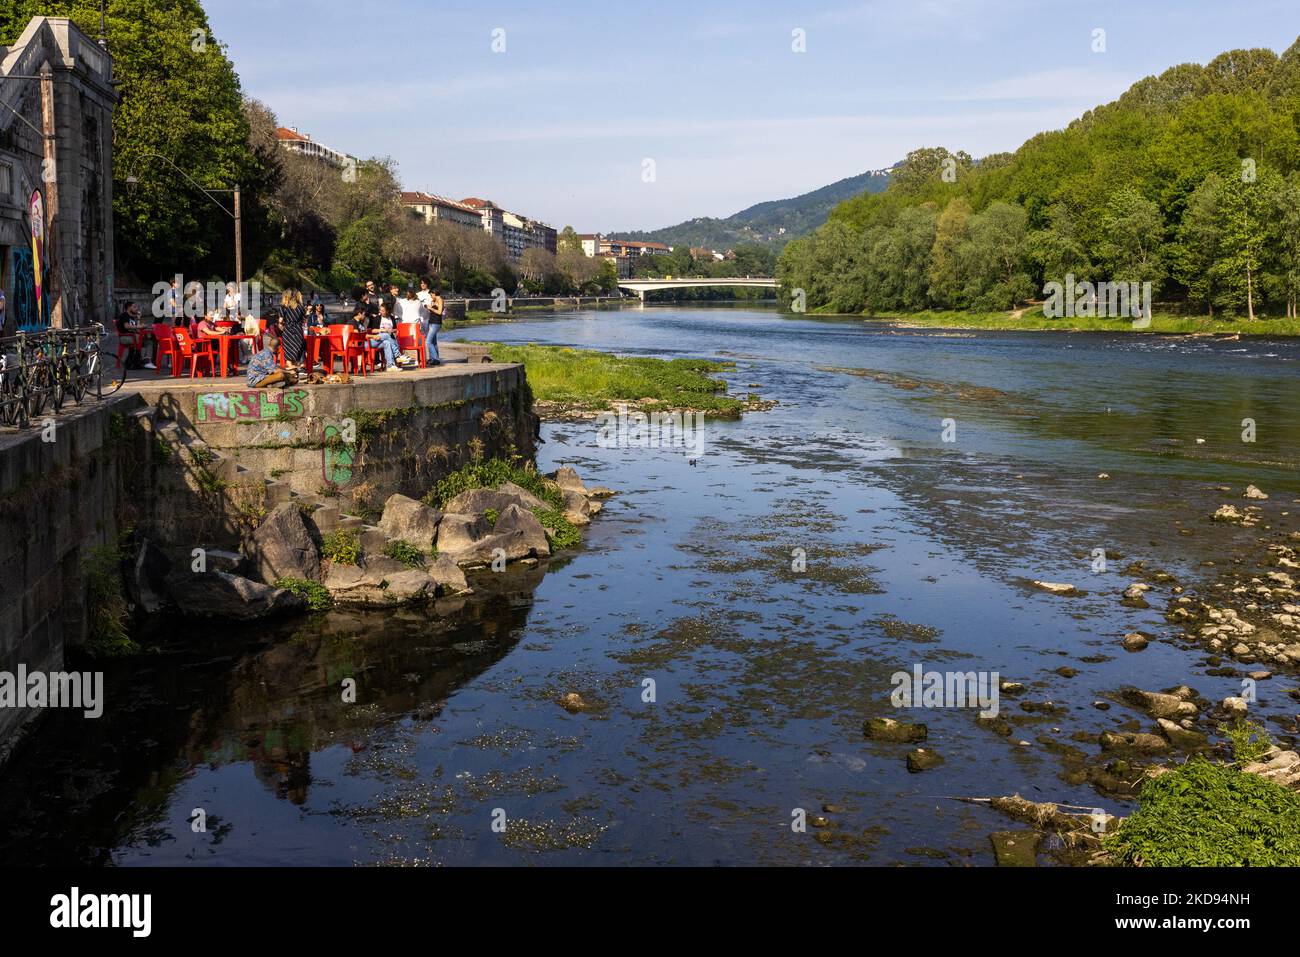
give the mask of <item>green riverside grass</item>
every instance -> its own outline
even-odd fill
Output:
[[[274,583],[274,587],[284,589],[305,598],[309,611],[320,611],[328,609],[333,606],[333,597],[327,588],[319,582],[297,578],[281,578]]]
[[[523,363],[536,400],[577,405],[597,409],[609,409],[620,402],[638,402],[647,398],[662,404],[664,409],[691,409],[728,417],[739,416],[745,406],[741,401],[726,395],[726,382],[709,375],[731,369],[735,364],[697,359],[662,359],[643,357],[623,357],[604,352],[538,344],[518,345],[482,343],[490,347],[494,361]]]

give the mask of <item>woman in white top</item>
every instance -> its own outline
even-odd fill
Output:
[[[240,296],[238,289],[234,283],[228,283],[223,304],[223,316],[236,320],[239,318]]]

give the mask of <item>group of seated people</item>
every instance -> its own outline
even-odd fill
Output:
[[[307,335],[324,333],[328,326],[345,324],[331,321],[322,302],[314,301],[305,309],[301,292],[291,289],[283,292],[279,307],[260,320],[251,315],[240,316],[237,308],[231,311],[213,309],[206,315],[162,320],[165,324],[188,328],[189,336],[196,341],[239,332],[254,338],[240,340],[240,360],[248,362],[247,383],[254,388],[296,381],[298,370],[315,371],[307,367]],[[403,352],[397,333],[397,323],[415,323],[424,339],[427,366],[440,365],[436,338],[442,324],[443,302],[440,293],[423,280],[418,294],[411,288],[400,298],[397,285],[390,285],[388,294],[378,294],[372,281],[356,291],[357,301],[348,320],[348,335],[366,338],[387,373],[418,367],[418,361]],[[138,305],[130,301],[116,320],[117,332],[124,337],[130,336],[126,362],[129,368],[157,369],[158,342],[152,339],[152,357],[146,362],[141,352],[150,326],[142,320]]]

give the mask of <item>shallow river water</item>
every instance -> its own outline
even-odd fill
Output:
[[[291,864],[992,864],[988,833],[1009,827],[994,811],[955,798],[1012,794],[1124,813],[1132,804],[1066,778],[1055,742],[1072,744],[1137,715],[1092,705],[1128,684],[1150,689],[1188,683],[1211,700],[1238,692],[1235,678],[1210,676],[1197,654],[1166,641],[1129,655],[1117,643],[1129,630],[1168,635],[1161,601],[1144,610],[1119,605],[1129,562],[1143,561],[1189,583],[1224,554],[1233,534],[1206,519],[1251,481],[1286,502],[1300,494],[1300,344],[1285,341],[1059,333],[947,333],[898,329],[859,320],[812,320],[747,307],[652,307],[552,315],[461,330],[452,338],[561,344],[656,356],[730,359],[729,391],[778,400],[775,409],[705,424],[703,451],[598,447],[593,424],[544,424],[539,466],[573,465],[586,482],[617,490],[576,551],[542,568],[477,577],[471,600],[392,614],[333,613],[277,626],[164,635],[156,652],[107,666],[108,710],[97,722],[53,714],[0,780],[0,861],[8,863]],[[1003,697],[1010,737],[980,726],[970,707],[899,713],[890,706],[891,674],[921,664],[926,670],[996,672],[1057,709],[1030,714]],[[943,765],[915,775],[904,765],[908,746],[865,741],[861,723],[876,714],[924,721]],[[834,840],[790,827],[797,808],[832,819]],[[1031,587],[1031,579],[1074,583],[1087,594],[1067,599]],[[339,704],[339,681],[358,678],[359,703]],[[592,709],[571,715],[556,702],[577,691]],[[1257,441],[1242,442],[1243,418],[1254,419]],[[1096,548],[1108,552],[1107,569],[1093,571]],[[194,809],[204,809],[206,830],[191,829]]]

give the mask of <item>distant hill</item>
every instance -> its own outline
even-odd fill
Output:
[[[652,231],[620,231],[609,235],[617,239],[661,242],[674,246],[703,246],[721,251],[741,244],[758,243],[779,250],[789,239],[807,234],[824,223],[830,210],[840,202],[861,194],[883,192],[889,183],[890,170],[871,170],[792,198],[762,202],[723,219],[702,217]]]

